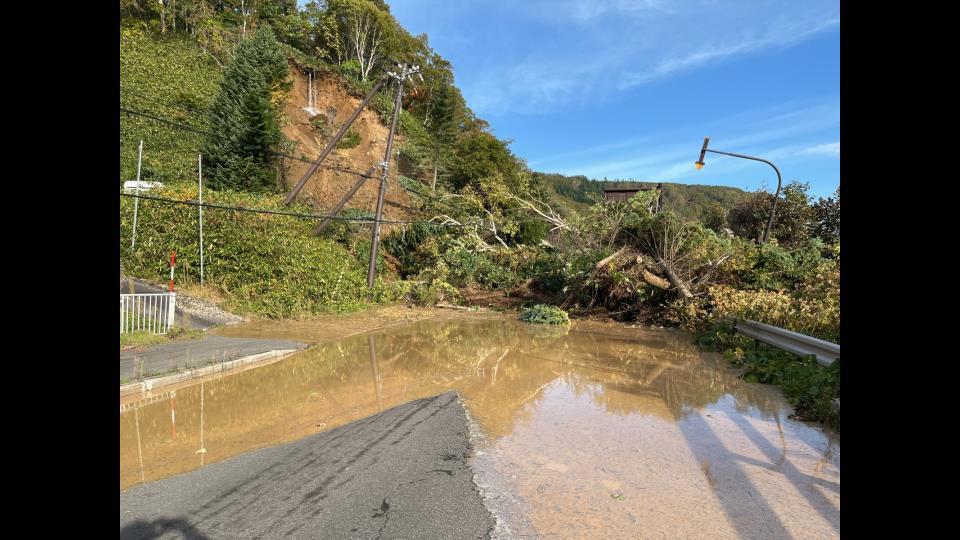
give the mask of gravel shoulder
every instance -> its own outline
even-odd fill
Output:
[[[228,312],[209,302],[188,296],[178,291],[176,299],[176,307],[175,324],[186,328],[205,329],[222,325],[229,325],[244,322],[244,318]],[[120,294],[139,293],[160,293],[167,292],[167,289],[160,286],[140,279],[128,277],[120,277]]]

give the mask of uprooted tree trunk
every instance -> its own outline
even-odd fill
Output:
[[[623,252],[626,248],[626,246],[623,246],[616,252],[612,254],[598,262],[595,266],[597,270],[601,269],[612,261]]]
[[[670,282],[677,290],[683,299],[690,299],[694,297],[690,292],[685,283],[680,279],[669,265],[665,263],[663,259],[659,257],[658,262],[666,274]]]
[[[649,284],[658,288],[666,290],[670,288],[670,282],[667,280],[657,276],[644,268],[641,272],[641,274],[645,282]]]
[[[640,244],[652,257],[656,262],[656,269],[666,275],[669,282],[683,300],[688,300],[693,298],[690,287],[695,280],[698,264],[694,261],[695,256],[687,244],[694,230],[685,223],[674,217],[668,216],[663,216],[648,222],[647,229],[640,239]]]

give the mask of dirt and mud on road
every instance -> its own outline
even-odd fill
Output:
[[[438,320],[456,319],[462,316],[458,311],[443,308],[400,305],[391,305],[371,308],[349,313],[321,315],[303,320],[283,320],[253,319],[247,324],[216,328],[209,332],[214,335],[229,337],[261,338],[268,339],[287,339],[315,344],[344,339],[357,335],[388,329],[427,319]]]

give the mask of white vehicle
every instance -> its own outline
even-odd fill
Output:
[[[124,192],[133,193],[138,191],[142,193],[150,191],[151,189],[162,188],[164,183],[160,182],[131,181],[125,181],[123,185]]]

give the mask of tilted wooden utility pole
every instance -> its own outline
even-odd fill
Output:
[[[381,164],[381,181],[372,233],[371,250],[367,281],[369,289],[373,290],[376,273],[376,265],[383,205],[395,132],[400,113],[403,84],[404,80],[420,72],[418,66],[409,67],[405,64],[400,64],[398,73],[389,72],[390,76],[398,81],[398,86],[394,106],[393,116],[390,130],[388,135],[387,144],[384,160]]]

